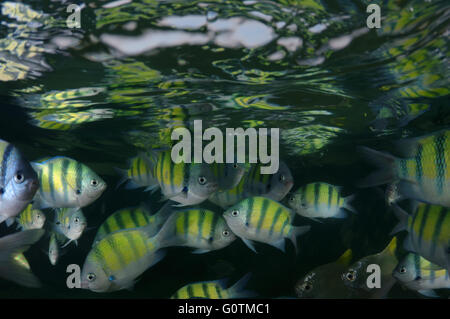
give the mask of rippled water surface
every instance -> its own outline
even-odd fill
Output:
[[[378,1],[382,13],[381,29],[369,29],[366,25],[368,1],[314,0],[250,1],[77,1],[81,7],[81,29],[66,26],[68,1],[46,1],[2,2],[0,20],[0,137],[16,145],[31,161],[58,155],[69,156],[88,165],[106,180],[109,186],[102,197],[84,210],[90,229],[62,258],[56,267],[51,266],[45,253],[47,238],[26,253],[34,272],[44,283],[43,289],[26,289],[1,281],[1,297],[168,298],[180,287],[191,282],[229,278],[234,282],[250,271],[252,275],[248,287],[261,297],[295,297],[294,283],[314,267],[336,260],[346,249],[351,248],[356,259],[381,251],[390,242],[389,232],[397,221],[374,189],[356,190],[354,182],[370,171],[354,151],[357,145],[383,147],[390,141],[402,137],[415,136],[449,127],[449,1]],[[169,146],[172,127],[192,125],[194,119],[202,119],[204,127],[280,128],[280,155],[294,175],[294,190],[308,182],[323,181],[344,186],[345,194],[358,193],[354,206],[359,213],[344,220],[324,223],[304,222],[313,225],[313,230],[299,239],[299,254],[284,253],[264,244],[257,245],[259,253],[255,255],[239,240],[223,250],[193,256],[188,248],[170,248],[167,257],[143,274],[133,290],[99,295],[85,290],[66,288],[66,265],[83,263],[99,225],[115,210],[149,200],[155,210],[162,205],[161,194],[116,188],[119,178],[115,168],[126,168],[128,160],[142,151]],[[390,292],[391,298],[414,297],[418,296],[396,285]],[[219,213],[221,209],[210,203],[203,203]],[[0,234],[13,232],[2,224]]]

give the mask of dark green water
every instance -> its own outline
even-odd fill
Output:
[[[374,189],[358,190],[353,184],[371,170],[357,155],[355,147],[359,145],[389,149],[389,141],[403,137],[420,135],[448,127],[450,122],[449,101],[449,5],[447,1],[379,1],[382,17],[380,29],[367,29],[366,22],[368,1],[287,0],[283,1],[165,1],[141,0],[115,7],[104,7],[106,1],[86,1],[81,14],[81,29],[70,29],[64,24],[68,15],[64,1],[24,1],[37,15],[26,12],[7,14],[14,3],[2,2],[0,33],[0,138],[17,145],[30,160],[59,155],[71,157],[88,165],[104,178],[109,187],[100,199],[83,210],[92,229],[81,237],[78,247],[72,246],[54,268],[42,250],[46,250],[46,238],[25,253],[34,272],[44,283],[43,289],[27,289],[0,280],[0,297],[79,298],[167,298],[187,283],[225,278],[236,281],[248,272],[253,273],[247,288],[263,298],[294,297],[294,283],[314,267],[334,261],[349,247],[354,251],[355,260],[382,250],[390,240],[389,233],[397,221],[384,205],[384,200]],[[66,265],[83,263],[99,225],[116,210],[149,200],[155,210],[162,205],[159,191],[152,195],[141,190],[116,189],[119,177],[113,168],[125,168],[128,160],[143,150],[167,145],[171,126],[192,123],[194,119],[202,119],[204,127],[280,127],[280,156],[288,165],[294,177],[294,190],[308,182],[323,181],[344,186],[345,194],[357,193],[354,206],[359,213],[344,220],[320,224],[299,218],[297,222],[312,225],[312,231],[299,239],[300,254],[295,255],[290,245],[286,254],[264,244],[257,244],[258,254],[254,254],[239,239],[225,249],[202,255],[192,255],[189,248],[170,248],[166,257],[143,274],[133,290],[102,294],[66,287]],[[419,297],[396,284],[388,296],[395,298]],[[173,109],[181,106],[197,111],[179,114]],[[14,231],[0,224],[0,235]],[[206,202],[201,205],[220,212],[220,208]],[[70,90],[92,88],[75,94]]]

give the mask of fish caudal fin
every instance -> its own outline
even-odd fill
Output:
[[[359,213],[352,207],[351,202],[353,202],[356,196],[355,194],[352,195],[348,196],[344,198],[344,203],[343,208],[344,208],[349,211],[355,214]]]
[[[296,254],[298,252],[297,241],[297,237],[303,234],[304,234],[310,230],[311,226],[307,225],[309,226],[293,226],[293,228],[291,238],[290,238],[294,246]]]
[[[391,232],[390,235],[394,235],[401,231],[406,230],[409,217],[409,214],[402,209],[398,206],[396,205],[392,205],[394,213],[399,221],[399,222],[394,228]]]
[[[371,174],[365,178],[357,182],[356,186],[360,188],[366,188],[386,184],[396,180],[397,178],[394,170],[396,158],[389,154],[373,150],[369,148],[365,147],[359,147],[358,150],[364,157],[367,161],[371,163],[379,169]]]
[[[231,298],[247,298],[254,297],[256,294],[250,291],[246,290],[245,289],[251,276],[251,273],[248,273],[245,275],[233,285],[229,288],[228,289],[229,294]]]
[[[42,229],[34,229],[20,232],[0,238],[0,277],[14,282],[22,286],[36,288],[41,286],[39,279],[33,275],[29,269],[15,260],[15,257],[28,249],[33,244],[41,238],[45,231]]]

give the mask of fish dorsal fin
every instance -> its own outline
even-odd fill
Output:
[[[395,254],[397,247],[397,238],[395,235],[390,242],[385,248],[382,252],[382,254],[386,254],[395,255]]]
[[[351,249],[347,249],[337,260],[336,263],[341,264],[345,266],[350,265],[353,255],[353,254]]]

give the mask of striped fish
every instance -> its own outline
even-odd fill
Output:
[[[210,281],[197,283],[189,284],[181,288],[174,293],[171,297],[171,299],[222,299],[245,298],[251,296],[251,293],[243,290],[249,279],[249,274],[242,278],[232,286],[226,289],[225,280]]]
[[[86,259],[82,270],[81,279],[81,288],[90,290],[96,292],[108,292],[132,288],[135,282],[136,278],[161,259],[163,255],[158,249],[160,248],[157,241],[150,237],[148,231],[152,227],[142,227],[135,229],[128,229],[112,233],[105,237],[92,247]]]
[[[153,230],[149,232],[151,236],[156,235],[169,216],[173,211],[167,203],[163,208],[156,213],[152,215],[147,207],[143,205],[137,207],[125,208],[115,212],[105,220],[99,228],[93,243],[94,245],[108,235],[119,230],[143,227],[149,225],[153,225]]]
[[[147,187],[146,191],[147,190],[151,190],[158,186],[158,180],[154,177],[153,173],[153,169],[154,163],[151,162],[152,158],[141,152],[138,156],[132,158],[129,162],[129,168],[126,170],[116,169],[122,177],[119,182],[118,186],[126,182],[126,189],[133,189],[143,187]]]
[[[107,186],[105,182],[93,171],[85,165],[72,159],[65,157],[55,157],[40,163],[31,163],[37,172],[40,185],[40,189],[36,196],[34,206],[36,208],[81,208],[87,206],[92,203],[101,196]]]
[[[163,195],[167,199],[178,202],[180,206],[193,205],[201,203],[208,198],[211,194],[217,190],[218,186],[216,178],[207,164],[186,163],[182,161],[176,164],[171,157],[171,150],[155,153],[154,156],[153,174],[156,178],[159,186]]]
[[[233,242],[236,238],[220,214],[204,209],[193,208],[175,212],[169,217],[159,233],[155,237],[158,241],[160,246],[164,247],[175,246],[184,246],[196,248],[195,253],[203,253],[224,248]]]
[[[422,203],[419,203],[414,213],[411,216],[399,207],[394,205],[394,211],[399,221],[398,225],[393,229],[392,234],[405,230],[409,233],[404,242],[405,250],[412,252],[417,253],[431,262],[436,264],[448,270],[450,269],[450,209],[444,207]]]
[[[8,219],[8,226],[14,222],[14,217],[24,210],[32,200],[39,186],[37,176],[27,160],[26,161],[18,149],[6,141],[0,140],[0,223]]]
[[[353,198],[353,196],[343,197],[340,194],[340,187],[321,182],[314,182],[306,185],[300,188],[292,195],[288,197],[288,206],[292,208],[297,213],[302,216],[310,218],[343,218],[347,217],[347,213],[344,209],[354,212],[354,210],[349,203]]]
[[[375,172],[359,183],[361,187],[369,187],[398,181],[398,189],[399,195],[407,198],[414,199],[432,204],[450,207],[450,168],[448,164],[450,161],[450,130],[445,130],[424,137],[402,140],[396,143],[397,149],[407,157],[403,158],[398,158],[391,155],[366,148],[361,149],[366,156],[366,158],[381,169]]]
[[[244,174],[237,186],[229,190],[217,191],[209,197],[209,200],[220,207],[225,208],[235,204],[248,197],[255,196],[263,196],[278,201],[283,199],[293,186],[293,177],[288,167],[284,162],[280,161],[279,169],[277,173],[273,174],[261,174],[260,171],[261,164],[255,164],[251,166],[247,173]]]
[[[18,228],[21,228],[22,230],[33,229],[39,229],[43,227],[45,222],[46,218],[44,214],[41,210],[33,209],[32,204],[29,204],[24,211],[22,211],[18,217],[16,219],[19,225]]]
[[[435,289],[450,289],[450,279],[448,270],[434,264],[417,254],[410,253],[398,264],[393,273],[393,277],[396,279],[409,289],[417,291],[421,294],[427,296],[438,297],[433,291]]]
[[[55,211],[55,218],[53,230],[58,234],[64,235],[69,240],[63,247],[67,246],[70,242],[74,241],[76,245],[79,238],[80,238],[87,226],[86,218],[84,216],[81,210],[76,208],[62,208]]]
[[[284,251],[285,242],[285,238],[289,238],[292,242],[297,252],[297,241],[296,237],[308,231],[311,226],[303,226],[297,227],[292,225],[293,218],[293,214],[290,209],[271,199],[263,197],[252,197],[244,200],[225,211],[223,215],[227,223],[233,232],[244,241],[249,248],[256,252],[250,240],[266,243]]]

